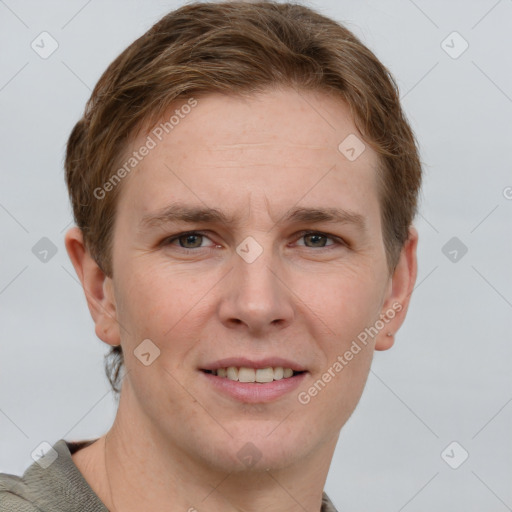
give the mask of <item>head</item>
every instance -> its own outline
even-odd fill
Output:
[[[276,464],[308,452],[323,439],[333,439],[357,404],[370,368],[373,351],[388,349],[405,316],[416,275],[416,232],[413,226],[422,171],[414,136],[401,108],[396,83],[378,59],[346,28],[304,6],[266,2],[193,3],[168,14],[118,56],[101,77],[68,141],[65,168],[76,225],[66,236],[66,246],[83,285],[99,338],[113,347],[106,368],[114,389],[119,389],[121,364],[127,365],[121,395],[158,430],[193,451],[204,428],[212,435],[203,443],[212,460],[227,461],[217,447],[226,432],[238,439],[259,439],[263,452],[274,454]],[[304,370],[293,393],[266,403],[237,401],[209,388],[208,371],[225,358],[264,358],[281,356]],[[283,410],[301,412],[272,436],[264,436],[282,417]],[[313,420],[322,423],[317,434],[303,442]],[[210,412],[196,407],[194,400],[213,405]],[[223,429],[214,420],[215,410],[223,420]]]

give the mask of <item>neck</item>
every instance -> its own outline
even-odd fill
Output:
[[[166,510],[211,512],[220,510],[253,512],[263,510],[270,512],[286,511],[290,512],[321,511],[322,493],[337,437],[324,444],[308,457],[285,467],[258,470],[213,466],[182,450],[179,445],[162,436],[152,425],[147,424],[129,408],[131,414],[126,414],[122,397],[119,409],[111,430],[97,442],[79,452],[73,458],[93,489],[111,512],[129,512],[143,510]],[[77,455],[89,449],[89,454]]]

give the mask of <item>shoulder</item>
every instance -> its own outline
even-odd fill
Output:
[[[334,506],[334,505],[329,498],[325,492],[324,493],[323,491],[321,512],[337,512],[337,510]]]
[[[102,503],[92,490],[74,463],[71,456],[74,449],[93,441],[75,442],[68,442],[61,440],[52,446],[48,445],[38,458],[25,471],[22,476],[0,473],[0,512],[55,512],[60,511],[81,512],[85,510],[92,512],[108,512]]]
[[[0,512],[39,512],[40,510],[30,500],[29,495],[29,491],[21,478],[17,476],[3,473],[0,473]]]

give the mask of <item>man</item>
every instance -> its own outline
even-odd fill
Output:
[[[265,2],[194,3],[169,14],[123,52],[103,74],[67,144],[66,177],[77,225],[66,234],[66,248],[83,286],[98,337],[113,347],[110,380],[121,396],[114,426],[101,438],[84,442],[59,441],[53,448],[58,457],[49,464],[34,464],[21,478],[4,474],[0,479],[0,510],[78,510],[126,512],[143,510],[210,511],[335,511],[323,489],[340,430],[354,411],[368,377],[373,351],[389,349],[405,317],[416,277],[417,232],[412,225],[421,179],[421,167],[414,137],[401,109],[395,84],[382,63],[345,28],[303,6]]]

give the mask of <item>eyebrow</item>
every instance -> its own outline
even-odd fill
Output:
[[[141,220],[139,226],[141,230],[157,227],[161,227],[168,224],[177,222],[196,223],[224,224],[228,226],[232,226],[236,223],[236,219],[215,208],[191,206],[182,204],[174,204],[155,212],[145,215]],[[321,207],[315,208],[296,207],[285,213],[279,221],[274,224],[313,223],[318,223],[323,222],[355,225],[361,232],[366,232],[367,228],[365,217],[359,213],[339,208],[325,208]]]

